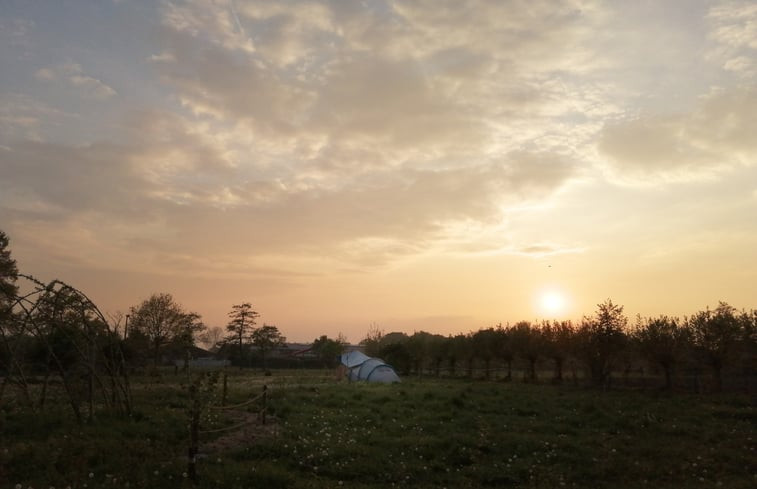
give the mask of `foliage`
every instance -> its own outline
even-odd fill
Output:
[[[711,367],[713,373],[714,389],[718,391],[722,390],[722,370],[728,361],[731,353],[740,337],[742,324],[737,314],[736,309],[724,302],[720,302],[717,308],[713,311],[708,309],[699,312],[692,316],[688,321],[693,339],[694,346],[705,363]]]
[[[553,381],[556,383],[562,383],[565,364],[570,355],[572,343],[575,335],[575,329],[570,321],[555,321],[550,322],[544,322],[541,327],[542,345],[544,355],[552,360],[554,364],[554,372]]]
[[[343,340],[329,338],[325,335],[323,335],[316,339],[315,339],[312,345],[312,350],[318,357],[322,363],[323,367],[332,368],[339,364],[339,356],[344,352],[346,344]]]
[[[623,306],[614,304],[609,299],[599,305],[594,317],[585,317],[582,321],[576,334],[575,348],[578,355],[586,365],[594,385],[607,388],[609,383],[610,376],[618,355],[626,344],[625,328],[627,324],[627,319],[623,313]]]
[[[254,330],[251,335],[252,342],[260,354],[263,362],[263,369],[267,368],[266,359],[266,354],[274,348],[285,345],[286,339],[280,332],[276,326],[264,324],[262,327]]]
[[[544,342],[541,332],[537,327],[526,321],[522,321],[515,324],[511,330],[510,334],[516,351],[528,362],[527,380],[534,383],[537,379],[536,368],[536,364],[543,351]]]
[[[485,328],[474,333],[471,338],[473,348],[475,351],[477,356],[483,360],[485,367],[485,376],[488,380],[490,377],[490,368],[492,359],[496,356],[497,352],[496,348],[497,344],[497,331],[493,328]]]
[[[641,353],[653,364],[663,369],[665,380],[664,389],[670,389],[673,385],[672,381],[674,368],[682,361],[691,341],[690,330],[680,323],[679,319],[660,316],[656,318],[637,318],[637,325],[633,336],[639,346]]]
[[[15,260],[11,259],[11,253],[8,248],[9,242],[9,237],[0,229],[0,314],[2,314],[16,295],[18,288],[16,284],[18,277],[18,271]],[[1,321],[3,316],[0,316]]]
[[[181,347],[193,346],[195,340],[195,336],[205,328],[198,314],[186,311],[175,301],[170,293],[156,293],[147,298],[138,306],[131,308],[131,331],[136,334],[141,334],[146,338],[152,351],[153,365],[157,366],[160,362],[162,348],[171,343]]]
[[[226,327],[227,332],[230,333],[225,340],[229,343],[234,343],[237,345],[238,359],[241,363],[244,356],[244,345],[252,341],[252,334],[255,329],[256,320],[259,316],[259,313],[253,309],[251,304],[246,302],[241,304],[233,305],[231,310],[228,314],[230,320]]]

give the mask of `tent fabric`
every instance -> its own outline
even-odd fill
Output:
[[[341,362],[348,370],[347,375],[350,381],[360,381],[384,383],[389,383],[400,382],[400,379],[392,367],[387,364],[381,359],[369,357],[358,351],[352,351],[342,355]]]
[[[357,350],[355,350],[343,354],[341,357],[341,363],[347,367],[352,368],[360,365],[371,358]]]

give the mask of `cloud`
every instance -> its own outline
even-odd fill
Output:
[[[232,0],[222,0],[214,3],[212,7],[208,9],[209,3],[201,0],[190,0],[179,5],[174,2],[163,2],[162,7],[161,23],[165,26],[178,32],[183,32],[194,38],[202,39],[226,49],[248,52],[255,52],[254,45],[245,32],[239,31],[234,16]]]
[[[709,56],[722,62],[725,70],[734,72],[746,78],[752,78],[757,76],[757,61],[755,61],[757,53],[757,6],[753,2],[743,1],[724,1],[718,3],[711,8],[707,16],[710,27],[709,37],[715,44],[709,52]]]
[[[66,63],[53,67],[41,68],[35,72],[35,78],[44,82],[51,82],[57,80],[63,80],[71,86],[79,89],[83,96],[96,99],[103,100],[114,96],[118,93],[111,87],[99,80],[83,73],[81,65],[74,63]]]
[[[294,133],[327,137],[332,145],[347,137],[360,139],[360,144],[424,146],[431,152],[430,138],[448,147],[450,138],[480,146],[501,130],[514,135],[513,124],[562,110],[572,112],[587,102],[564,103],[565,85],[546,82],[547,76],[583,73],[591,69],[593,54],[588,26],[594,22],[592,6],[583,2],[530,2],[527,10],[518,2],[499,4],[472,2],[466,6],[418,2],[389,3],[387,10],[363,5],[308,2],[249,2],[238,7],[240,24],[246,24],[254,35],[255,49],[242,49],[236,40],[240,34],[229,3],[188,2],[178,6],[168,3],[163,12],[163,45],[158,57],[172,61],[156,65],[164,79],[178,89],[182,101],[197,114],[209,114],[219,118],[241,118],[262,136],[288,138]],[[492,117],[510,127],[499,127],[484,122]],[[569,82],[572,89],[583,89]]]
[[[639,180],[682,180],[707,177],[740,165],[753,165],[757,156],[757,140],[751,132],[757,121],[757,90],[751,87],[717,90],[701,99],[696,107],[689,113],[676,115],[642,117],[605,126],[600,136],[598,145],[600,151],[618,177]]]
[[[0,142],[9,142],[14,140],[23,139],[38,141],[42,139],[41,132],[43,126],[60,123],[69,122],[77,116],[51,107],[37,99],[25,94],[8,92],[10,93],[0,93]]]
[[[237,164],[234,157],[205,131],[176,116],[157,112],[142,112],[129,119],[126,143],[102,143],[80,146],[35,142],[16,142],[0,153],[0,210],[7,222],[31,224],[41,236],[52,236],[64,225],[74,234],[93,233],[88,239],[110,248],[109,241],[124,243],[136,236],[149,236],[149,248],[162,256],[160,268],[170,268],[182,257],[200,253],[219,254],[245,262],[264,256],[320,256],[326,260],[372,266],[429,249],[449,238],[449,224],[460,221],[495,222],[501,219],[503,207],[531,199],[540,200],[565,184],[575,173],[575,164],[557,155],[515,152],[472,167],[388,171],[383,168],[358,173],[335,184],[301,186],[298,172],[285,172],[274,178],[270,168]]]
[[[527,245],[516,250],[517,253],[536,257],[544,257],[572,253],[579,253],[584,250],[581,248],[563,246],[550,243],[536,243],[538,244]]]

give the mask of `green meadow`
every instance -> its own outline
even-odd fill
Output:
[[[226,404],[240,403],[260,393],[264,383],[268,384],[267,421],[264,427],[256,415],[260,403],[223,411],[209,408],[221,402],[220,383],[211,390],[202,419],[200,441],[196,483],[187,476],[188,406],[187,376],[134,377],[131,382],[136,410],[130,419],[99,412],[92,423],[76,424],[64,404],[52,403],[36,414],[19,407],[6,395],[0,410],[0,487],[66,488],[183,487],[224,488],[370,488],[401,487],[666,488],[699,487],[750,488],[757,486],[757,414],[753,395],[744,394],[696,395],[624,390],[600,391],[576,387],[446,379],[406,379],[399,385],[377,385],[334,382],[332,372],[298,373],[279,371],[268,377],[248,372],[234,372],[229,377]]]

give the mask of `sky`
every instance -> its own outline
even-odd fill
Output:
[[[687,315],[725,301],[740,309],[757,307],[757,3],[748,1],[432,0],[391,1],[89,0],[46,2],[0,0],[0,222],[20,271],[46,281],[58,278],[86,292],[104,312],[125,312],[154,293],[167,292],[211,326],[224,326],[232,305],[251,301],[262,322],[276,325],[289,340],[308,341],[322,334],[358,342],[371,329],[452,334],[520,320],[579,319],[609,297],[630,316]]]

